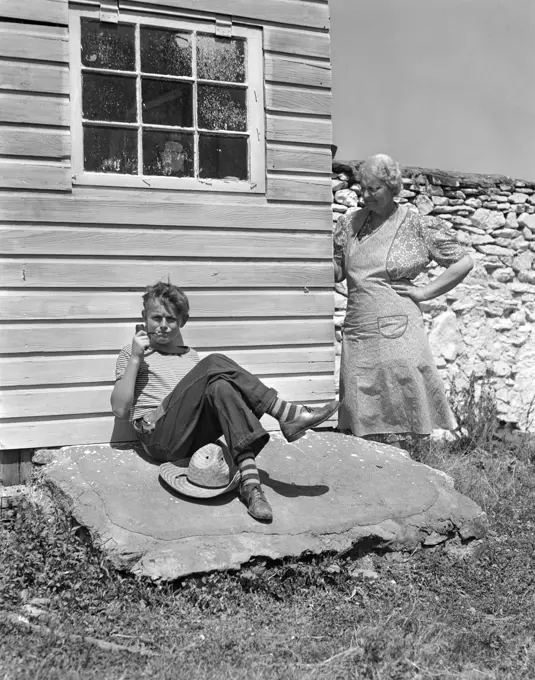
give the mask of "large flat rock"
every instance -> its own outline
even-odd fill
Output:
[[[485,532],[485,515],[474,502],[454,490],[452,482],[445,474],[411,460],[394,448],[339,434],[312,432],[294,444],[287,444],[280,435],[273,435],[258,459],[263,485],[275,515],[273,523],[265,526],[252,519],[234,492],[209,501],[191,501],[168,489],[158,476],[158,466],[146,460],[138,450],[106,445],[78,446],[37,454],[37,461],[45,462],[38,483],[46,486],[56,500],[90,531],[94,542],[118,568],[157,579],[171,580],[193,573],[236,568],[256,556],[275,558],[300,555],[304,552],[345,551],[366,538],[381,548],[396,550],[436,544],[458,535],[463,539],[480,538]]]

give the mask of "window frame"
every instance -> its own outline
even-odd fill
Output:
[[[170,177],[140,174],[136,175],[91,172],[84,169],[82,101],[81,24],[81,18],[100,20],[99,10],[87,8],[79,9],[69,8],[70,73],[71,115],[71,153],[73,185],[174,190],[214,191],[264,194],[266,187],[266,161],[263,51],[263,32],[261,28],[232,24],[232,38],[243,38],[247,39],[246,79],[247,127],[249,155],[249,180],[206,179],[193,177]],[[174,30],[199,31],[205,34],[216,35],[216,18],[178,18],[166,16],[158,17],[148,16],[141,13],[121,10],[118,22]],[[137,63],[135,74],[139,78],[140,71]],[[143,121],[137,121],[138,127]]]

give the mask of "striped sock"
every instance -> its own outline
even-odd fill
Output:
[[[260,480],[258,470],[256,464],[255,457],[252,451],[247,450],[239,454],[237,454],[235,459],[241,475],[241,483],[243,486],[252,485],[260,485]]]
[[[300,405],[285,401],[276,396],[268,407],[266,413],[277,419],[281,423],[292,420],[299,416],[304,407]]]

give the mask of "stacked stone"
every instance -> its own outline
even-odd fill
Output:
[[[495,386],[500,418],[525,430],[535,430],[535,329],[535,183],[504,177],[403,167],[403,188],[397,200],[422,214],[440,217],[452,228],[475,262],[474,269],[464,282],[447,294],[421,305],[435,359],[446,384],[467,380],[471,373],[490,380]],[[333,228],[344,215],[343,222],[361,207],[360,187],[356,180],[359,162],[345,164],[335,163],[333,167]],[[338,359],[340,354],[341,327],[345,316],[347,292],[344,285],[337,284],[335,295],[335,328]],[[438,276],[444,269],[432,262],[427,271],[415,281],[420,286]]]

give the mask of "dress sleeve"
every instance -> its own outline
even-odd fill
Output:
[[[123,348],[118,356],[116,363],[115,376],[117,380],[121,379],[124,375],[131,353],[131,347],[127,346]]]
[[[467,254],[467,251],[461,246],[457,240],[455,232],[442,219],[435,217],[425,217],[421,219],[421,233],[428,251],[430,259],[436,261],[440,266],[447,267],[461,259]]]
[[[361,219],[362,212],[360,208],[350,208],[346,213],[341,216],[335,226],[333,234],[334,260],[339,264],[343,263],[345,256],[349,235],[355,232],[359,227],[358,221]]]

